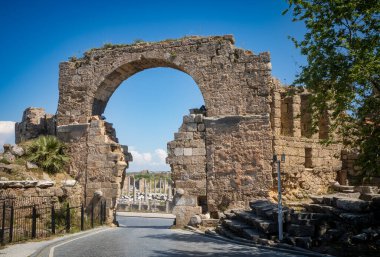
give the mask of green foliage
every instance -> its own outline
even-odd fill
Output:
[[[65,145],[54,136],[41,136],[33,141],[27,149],[27,156],[28,160],[35,163],[40,167],[46,171],[52,173],[58,172],[65,166],[69,159],[64,153]]]
[[[133,42],[133,44],[136,44],[142,43],[146,42],[142,39],[135,39]]]
[[[24,158],[20,157],[16,158],[16,159],[14,163],[18,165],[26,165],[26,160]]]
[[[0,158],[0,163],[6,164],[7,165],[11,163],[6,159],[4,158]]]
[[[102,48],[112,48],[113,46],[113,44],[111,43],[105,43]]]
[[[293,21],[301,21],[305,23],[307,31],[302,40],[292,39],[296,47],[300,49],[302,54],[307,56],[308,64],[301,67],[301,71],[296,80],[294,85],[305,85],[307,89],[313,93],[310,104],[313,115],[313,127],[316,131],[318,122],[324,113],[328,112],[331,119],[330,130],[330,138],[334,130],[344,136],[344,143],[349,146],[360,149],[359,163],[365,170],[367,175],[380,174],[380,122],[379,118],[380,102],[380,83],[379,79],[380,67],[379,49],[380,45],[380,0],[369,0],[365,1],[359,0],[288,0],[289,7],[284,13],[291,11],[293,15]]]

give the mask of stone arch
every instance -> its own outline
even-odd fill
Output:
[[[190,75],[200,88],[207,108],[207,114],[204,120],[206,138],[205,142],[206,152],[205,158],[207,177],[207,204],[210,211],[216,211],[225,208],[232,208],[248,204],[249,200],[263,195],[272,185],[272,135],[269,118],[271,98],[270,94],[272,83],[270,58],[268,53],[254,54],[250,51],[235,47],[233,37],[229,35],[208,37],[187,37],[176,40],[167,40],[162,42],[107,46],[86,52],[82,58],[60,63],[59,84],[59,100],[57,114],[57,136],[68,143],[72,159],[70,173],[86,186],[85,198],[91,198],[93,191],[101,189],[108,202],[107,206],[113,206],[118,193],[121,173],[127,165],[127,161],[122,155],[121,147],[107,134],[110,130],[105,122],[93,116],[102,113],[110,97],[121,82],[139,71],[154,67],[170,67],[184,72]]]
[[[167,68],[171,68],[183,72],[187,74],[194,80],[201,92],[206,105],[207,107],[207,102],[203,95],[204,88],[203,83],[203,78],[200,76],[201,74],[195,72],[187,71],[187,67],[185,67],[178,63],[171,62],[170,60],[162,59],[149,59],[142,56],[138,60],[134,60],[124,64],[118,67],[111,72],[100,82],[93,99],[92,108],[92,115],[102,115],[109,100],[112,95],[123,81],[127,80],[127,79],[135,74],[147,69],[164,67]]]

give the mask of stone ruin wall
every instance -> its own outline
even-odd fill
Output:
[[[206,145],[205,138],[206,136],[204,120],[206,112],[195,109],[191,109],[190,114],[183,117],[183,122],[177,133],[174,134],[174,140],[168,143],[167,151],[168,151],[167,163],[171,165],[172,178],[177,193],[173,200],[174,207],[172,211],[176,216],[176,226],[181,227],[186,226],[193,215],[204,213],[208,211],[207,177],[206,164]]]
[[[87,124],[92,116],[102,114],[111,95],[124,80],[136,73],[145,69],[157,67],[170,67],[187,73],[194,79],[202,92],[207,110],[206,139],[206,158],[207,176],[210,175],[210,182],[207,186],[209,211],[217,211],[220,207],[227,208],[245,204],[254,197],[258,197],[272,187],[271,146],[271,131],[269,117],[270,105],[271,67],[269,53],[256,54],[235,47],[233,37],[228,35],[219,37],[191,37],[154,43],[144,43],[133,45],[126,45],[92,50],[86,53],[84,58],[61,63],[59,84],[60,94],[57,116],[57,125],[58,137],[62,126],[74,127],[78,124]],[[71,143],[74,150],[88,147],[83,143],[92,144],[84,133],[83,138]],[[75,163],[77,167],[86,166],[83,157]]]
[[[67,126],[63,126],[55,127],[55,116],[50,114],[46,114],[44,108],[36,108],[30,107],[25,110],[21,122],[17,123],[15,129],[16,143],[20,143],[31,139],[36,138],[40,135],[51,135],[58,136],[59,139],[67,143],[67,150],[71,157],[71,161],[69,165],[68,172],[72,177],[82,185],[80,190],[75,190],[75,195],[69,197],[76,197],[75,202],[83,202],[87,205],[100,199],[100,195],[105,197],[108,206],[114,206],[123,184],[123,173],[132,159],[127,147],[119,145],[115,130],[114,130],[111,123],[106,122],[97,116],[92,116],[89,123],[82,124],[78,123]],[[24,190],[27,194],[34,195],[40,195],[40,189],[29,188]],[[51,190],[45,190],[43,194],[50,195],[55,192],[60,196],[60,190],[55,188]],[[69,196],[72,189],[67,189]],[[95,191],[98,191],[95,198]]]
[[[89,123],[83,124],[73,124],[69,126],[61,126],[57,127],[58,137],[69,144],[69,152],[72,158],[70,165],[69,173],[77,179],[81,184],[85,185],[84,199],[87,206],[98,201],[100,196],[105,198],[107,206],[112,208],[115,206],[117,198],[120,196],[122,187],[124,183],[124,172],[132,158],[126,146],[121,146],[118,142],[115,131],[112,127],[112,124],[104,121],[98,116],[92,116]]]
[[[30,107],[24,110],[21,122],[17,122],[15,126],[15,140],[16,144],[35,138],[36,138],[40,135],[55,135],[56,124],[55,123],[55,116],[51,114],[47,114],[43,108]]]
[[[184,190],[184,195],[193,198],[191,201],[195,206],[202,206],[204,212],[207,210],[207,206],[206,171],[206,155],[205,136],[204,113],[194,109],[190,110],[190,114],[183,117],[183,122],[178,132],[174,134],[174,140],[168,143],[167,148],[168,156],[166,161],[169,165],[170,163],[172,180],[174,181],[175,188]]]
[[[284,193],[290,199],[299,198],[303,198],[310,194],[315,194],[326,193],[329,187],[329,182],[339,180],[339,176],[342,166],[342,162],[340,158],[342,147],[341,143],[336,143],[326,146],[320,144],[320,141],[327,138],[328,127],[329,121],[326,115],[319,121],[319,129],[318,133],[312,134],[311,129],[311,116],[308,110],[308,105],[309,93],[305,92],[301,93],[289,94],[289,88],[283,87],[278,82],[274,80],[275,85],[272,92],[271,118],[271,122],[273,133],[273,153],[280,155],[285,152],[286,158],[286,162],[281,164],[283,169],[282,183],[285,190]],[[277,175],[275,167],[273,169],[273,177],[277,185]]]

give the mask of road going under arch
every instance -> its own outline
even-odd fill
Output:
[[[260,248],[240,245],[216,239],[195,233],[179,229],[169,229],[173,223],[173,219],[167,218],[158,218],[128,217],[118,216],[120,227],[103,230],[84,236],[50,245],[44,249],[36,256],[63,257],[73,257],[77,256],[86,257],[130,257],[165,256],[206,256],[210,257],[231,256],[235,257],[256,256],[270,257],[283,256],[307,256],[286,252],[276,249],[271,250]]]

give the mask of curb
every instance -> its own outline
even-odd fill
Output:
[[[276,244],[272,246],[268,246],[256,244],[248,240],[241,238],[232,239],[218,235],[216,232],[206,233],[201,231],[194,227],[190,226],[185,226],[185,229],[201,235],[213,238],[217,240],[219,240],[236,244],[254,247],[270,250],[280,249],[284,252],[290,253],[293,254],[301,254],[313,257],[332,257],[334,256],[314,252],[301,248],[284,244],[282,243],[276,243]]]

